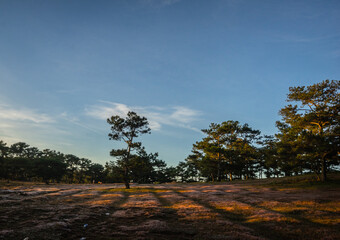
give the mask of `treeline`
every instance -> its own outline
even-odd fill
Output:
[[[47,149],[40,151],[37,147],[32,147],[22,141],[8,146],[4,141],[0,141],[0,179],[26,181],[41,181],[47,183],[55,182],[56,183],[74,183],[123,182],[123,174],[121,169],[114,161],[108,162],[104,166],[85,158],[80,158],[71,154],[65,154],[52,150]],[[131,158],[130,167],[132,174],[132,180],[139,183],[162,182],[167,182],[174,181],[176,173],[174,167],[168,167],[164,161],[158,159],[158,154],[147,154],[142,148],[138,155]]]
[[[103,166],[88,159],[47,149],[41,151],[22,142],[16,143],[10,146],[0,140],[0,178],[12,180],[77,183],[108,182],[124,182],[127,189],[131,181],[138,183],[160,183],[176,181],[188,182],[193,181],[231,181],[235,179],[246,179],[300,175],[306,173],[315,173],[319,180],[327,180],[327,172],[339,170],[340,156],[340,81],[336,80],[331,81],[326,80],[310,86],[291,87],[287,96],[287,102],[295,102],[286,106],[279,111],[283,120],[275,122],[279,132],[274,136],[263,136],[260,131],[240,122],[231,120],[217,124],[212,122],[208,129],[202,129],[205,137],[193,145],[192,153],[175,167],[168,167],[166,163],[158,158],[158,153],[147,153],[141,143],[136,140],[140,135],[150,133],[147,118],[138,116],[135,112],[129,112],[125,118],[118,116],[113,116],[107,120],[111,127],[110,140],[126,142],[126,148],[111,150],[110,155],[116,160],[108,162]]]
[[[309,172],[315,173],[319,180],[327,180],[327,172],[338,169],[340,163],[339,159],[340,153],[340,81],[332,81],[326,80],[310,86],[291,87],[287,96],[287,101],[296,103],[294,105],[290,104],[280,110],[282,120],[275,122],[279,132],[274,136],[262,136],[259,130],[252,129],[248,124],[241,124],[237,121],[227,121],[220,124],[211,124],[209,128],[201,131],[206,135],[202,140],[197,142],[193,146],[192,153],[182,164],[183,176],[190,180],[201,176],[210,181],[215,181],[252,178],[288,176],[297,175]],[[191,174],[195,172],[200,175]]]
[[[84,158],[80,158],[71,154],[64,154],[53,150],[47,149],[41,151],[37,148],[22,142],[15,143],[9,146],[4,142],[0,140],[0,178],[9,180],[32,181],[43,181],[47,183],[52,182],[79,183],[85,183],[102,180],[104,169],[102,165],[96,163],[92,163],[91,160]]]

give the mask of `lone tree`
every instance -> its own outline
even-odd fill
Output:
[[[130,160],[132,156],[132,152],[136,150],[141,149],[141,142],[134,142],[135,138],[142,134],[150,133],[151,129],[149,128],[149,124],[146,118],[138,116],[135,112],[130,111],[125,119],[117,115],[106,120],[111,126],[111,130],[112,132],[108,135],[110,140],[120,141],[123,140],[127,145],[127,149],[113,149],[110,153],[110,155],[117,158],[117,164],[123,171],[123,179],[127,190],[130,188],[130,178],[129,174],[130,168]]]
[[[330,165],[339,163],[340,131],[340,126],[339,124],[340,116],[339,112],[340,108],[340,81],[336,80],[326,80],[310,86],[290,87],[287,102],[296,102],[301,106],[288,104],[289,105],[281,109],[280,114],[282,116],[288,130],[296,136],[294,143],[297,147],[299,152],[297,157],[310,165],[312,165],[318,175],[321,171],[321,181],[327,180],[327,171]]]

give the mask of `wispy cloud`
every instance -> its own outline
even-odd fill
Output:
[[[14,121],[29,121],[35,123],[51,123],[55,121],[52,118],[45,114],[39,113],[31,109],[23,108],[19,109],[15,109],[7,105],[0,105],[0,119],[2,119]]]
[[[124,116],[130,111],[135,111],[140,115],[145,116],[148,120],[152,129],[157,131],[161,129],[163,125],[165,125],[182,128],[190,129],[196,131],[200,130],[190,125],[194,122],[198,120],[198,118],[201,114],[201,112],[186,107],[180,106],[176,106],[167,108],[161,107],[151,106],[147,107],[135,106],[128,106],[124,104],[120,103],[110,102],[101,101],[101,105],[93,105],[86,108],[85,111],[86,115],[99,119],[105,120],[111,116],[115,115]]]
[[[169,6],[181,1],[182,0],[141,0],[142,3],[149,6],[153,7],[158,8]]]
[[[62,119],[67,121],[73,124],[88,130],[101,135],[102,133],[102,131],[101,131],[81,122],[77,117],[71,116],[66,112],[65,112],[60,115],[60,116]]]
[[[333,50],[335,51],[331,52],[331,56],[335,57],[336,58],[340,57],[340,49],[336,49],[338,50]]]
[[[328,35],[320,36],[304,36],[296,34],[277,34],[273,36],[268,39],[272,39],[274,41],[283,42],[287,42],[304,43],[315,42],[333,38],[340,36],[337,34]]]
[[[64,136],[70,133],[57,127],[57,119],[51,116],[33,109],[28,108],[24,107],[16,108],[10,105],[2,103],[0,106],[0,138],[8,143],[12,143],[20,141],[26,141],[30,144],[32,144],[35,146],[42,146],[46,144],[46,139],[52,136],[54,136],[50,139],[55,139],[58,135]]]

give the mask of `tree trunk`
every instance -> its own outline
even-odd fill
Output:
[[[126,160],[125,158],[125,163],[126,165],[124,171],[125,169],[124,174],[124,181],[126,189],[130,189],[130,185],[129,172],[128,167],[130,155],[131,147],[130,143],[131,144],[133,139],[131,139],[128,144],[127,155]]]
[[[218,168],[217,171],[218,169],[217,176],[217,181],[220,182],[221,182],[221,170],[220,161],[218,164]]]
[[[212,173],[211,176],[212,182],[214,182],[214,175]]]
[[[129,168],[125,167],[124,176],[124,182],[126,189],[130,189],[130,183],[128,173],[128,169]]]
[[[321,180],[323,181],[327,181],[327,165],[325,157],[323,157],[322,160],[322,176]]]

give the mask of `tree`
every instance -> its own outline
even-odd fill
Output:
[[[239,173],[241,176],[243,175],[245,179],[251,178],[255,178],[255,169],[258,164],[256,161],[258,157],[258,151],[254,144],[258,139],[259,141],[259,136],[261,131],[252,129],[247,123],[242,125],[237,125],[236,132],[236,141],[228,142],[229,146],[227,146],[227,149],[233,149],[233,155],[236,160],[236,167],[238,164]]]
[[[263,171],[265,175],[268,179],[269,178],[273,175],[277,177],[280,173],[278,165],[277,146],[277,139],[272,136],[268,135],[265,135],[259,143],[263,146],[259,149],[260,158],[259,156],[259,159],[260,162],[259,175],[261,179]]]
[[[230,120],[219,124],[211,123],[208,129],[204,129],[201,131],[207,135],[202,141],[196,142],[193,146],[192,154],[187,159],[187,161],[191,161],[195,166],[197,166],[203,176],[208,177],[209,180],[214,181],[217,177],[217,181],[221,181],[223,176],[228,177],[231,182],[235,174],[241,178],[243,176],[247,179],[255,176],[254,172],[255,160],[257,156],[257,149],[252,145],[258,138],[260,131],[251,129],[248,124],[241,125],[238,121],[232,121]]]
[[[80,158],[76,156],[71,154],[66,154],[64,158],[67,165],[67,177],[68,183],[73,183],[76,179],[76,175],[79,170],[80,160]]]
[[[60,182],[60,181],[62,177],[66,172],[66,164],[61,157],[44,157],[40,158],[34,159],[33,164],[33,171],[35,176],[40,177],[47,185],[51,179]]]
[[[195,143],[193,146],[193,152],[197,159],[200,156],[201,163],[203,163],[202,169],[202,173],[206,172],[207,174],[209,171],[209,177],[213,182],[217,177],[217,181],[221,181],[223,172],[223,165],[226,159],[224,154],[225,150],[224,145],[227,140],[226,135],[228,131],[229,121],[221,124],[211,123],[208,129],[203,129],[202,132],[208,135],[200,141]],[[188,157],[193,158],[193,155]]]
[[[188,157],[186,160],[186,162],[179,162],[179,163],[176,168],[178,177],[180,177],[182,183],[183,182],[192,182],[197,181],[197,178],[198,172],[193,162],[192,163]]]
[[[7,156],[9,152],[9,147],[6,146],[7,144],[1,140],[0,141],[0,158],[3,158]]]
[[[91,177],[91,182],[94,182],[103,181],[104,173],[104,168],[101,164],[95,163],[91,163],[89,167],[88,172]]]
[[[106,162],[104,170],[105,180],[105,182],[111,182],[116,183],[123,182],[123,178],[124,172],[122,168],[118,166],[116,162],[114,161],[109,161],[111,162]]]
[[[150,133],[151,129],[147,126],[149,125],[147,119],[139,116],[134,112],[129,111],[125,119],[117,115],[106,120],[111,126],[111,133],[108,134],[110,140],[120,141],[123,140],[127,145],[126,149],[113,149],[110,153],[110,155],[117,158],[117,164],[124,170],[123,176],[124,182],[127,189],[131,188],[130,187],[130,178],[129,173],[130,163],[130,159],[132,152],[141,148],[141,142],[134,142],[135,138],[136,138],[142,134]]]
[[[324,80],[322,82],[308,86],[290,87],[287,99],[288,102],[297,102],[295,105],[290,104],[280,110],[280,114],[290,131],[295,133],[296,137],[294,143],[299,147],[299,152],[297,157],[307,162],[315,167],[317,172],[321,172],[321,181],[327,181],[327,171],[330,165],[339,163],[339,152],[340,146],[339,142],[340,134],[339,118],[340,102],[340,81],[336,80]]]
[[[27,150],[29,147],[29,145],[23,142],[18,142],[13,144],[12,144],[10,148],[10,152],[12,157],[26,157],[27,155]]]
[[[8,173],[6,168],[5,165],[5,159],[7,156],[9,151],[9,147],[6,146],[7,144],[1,140],[0,141],[0,178],[6,178]]]
[[[131,156],[130,157],[130,171],[132,175],[132,179],[134,182],[141,183],[148,183],[152,182],[154,173],[154,160],[157,159],[158,154],[147,154],[143,147],[142,149],[138,149],[138,153]]]
[[[80,160],[79,158],[79,168],[77,174],[77,178],[79,183],[84,183],[86,177],[86,173],[88,173],[88,171],[91,165],[91,160],[85,158],[81,158]]]

